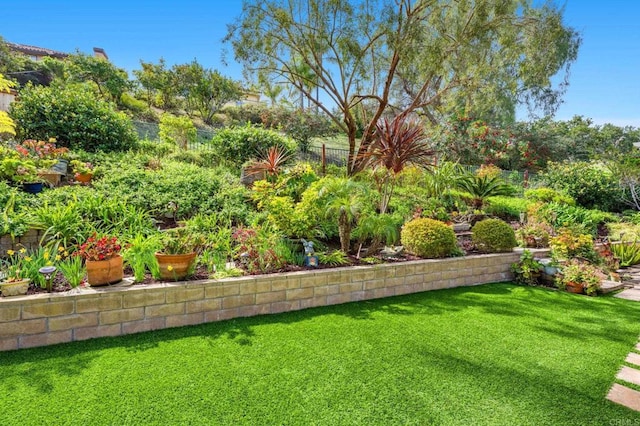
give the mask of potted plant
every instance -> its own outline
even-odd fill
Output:
[[[511,269],[515,276],[517,282],[526,285],[537,285],[543,269],[543,265],[539,261],[534,258],[530,250],[524,250],[519,262],[511,264]]]
[[[601,286],[601,283],[605,276],[601,270],[596,266],[586,262],[581,261],[577,259],[571,259],[562,266],[561,271],[556,277],[556,283],[559,289],[565,289],[570,292],[580,294],[585,293],[589,295],[595,295]]]
[[[159,275],[161,279],[168,280],[180,280],[191,274],[193,271],[197,254],[202,248],[204,244],[204,237],[200,234],[183,227],[178,227],[164,231],[162,237],[162,243],[163,247],[162,251],[155,254],[159,267]]]
[[[121,246],[116,237],[103,236],[99,238],[95,233],[80,246],[75,254],[82,257],[85,261],[88,283],[92,286],[98,286],[116,283],[122,280],[123,276],[123,260],[120,254]]]
[[[66,163],[64,173],[57,169],[52,168],[58,164],[60,158],[68,152],[68,148],[57,148],[55,144],[55,139],[51,138],[48,142],[29,139],[24,141],[16,147],[16,151],[24,158],[32,159],[40,177],[55,187],[59,184],[61,176],[66,173]]]
[[[27,293],[29,286],[30,280],[27,276],[27,263],[32,259],[26,255],[26,249],[22,248],[17,253],[13,250],[8,250],[7,253],[8,258],[3,261],[3,278],[0,284],[0,291],[4,297],[23,295]]]
[[[91,162],[86,162],[75,159],[70,162],[70,165],[72,169],[72,173],[74,174],[74,179],[78,182],[85,183],[89,183],[92,179],[94,167]]]

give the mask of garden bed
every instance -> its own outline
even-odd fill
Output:
[[[222,279],[140,285],[132,285],[128,281],[108,287],[86,288],[62,293],[40,294],[0,299],[0,350],[11,350],[107,336],[114,336],[241,317],[276,313],[419,292],[511,280],[510,265],[519,259],[519,252],[430,260],[419,260],[368,266],[361,266]]]

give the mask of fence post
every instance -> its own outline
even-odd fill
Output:
[[[326,146],[323,142],[322,146],[321,159],[322,168],[322,172],[323,176],[326,175]]]
[[[523,188],[527,188],[528,186],[529,174],[528,169],[525,169],[524,173],[523,174]]]

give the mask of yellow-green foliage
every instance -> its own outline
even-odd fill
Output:
[[[452,228],[443,222],[427,218],[415,218],[404,224],[401,233],[401,243],[408,251],[418,256],[428,258],[438,258],[450,256],[456,253],[457,249],[457,242],[455,234]]]
[[[168,114],[164,114],[160,120],[159,129],[159,136],[161,141],[176,144],[182,148],[187,149],[189,143],[195,142],[197,137],[197,131],[192,121],[187,117],[179,117]]]
[[[488,253],[503,252],[510,252],[517,244],[514,230],[506,223],[499,219],[485,219],[475,224],[472,229],[472,239],[478,250]]]
[[[5,111],[0,111],[0,136],[7,134],[11,136],[15,136],[16,134],[14,122]]]

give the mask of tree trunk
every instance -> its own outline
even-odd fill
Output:
[[[346,211],[344,207],[340,209],[339,220],[339,236],[341,245],[341,249],[345,254],[349,253],[350,246],[350,242],[351,224]]]

